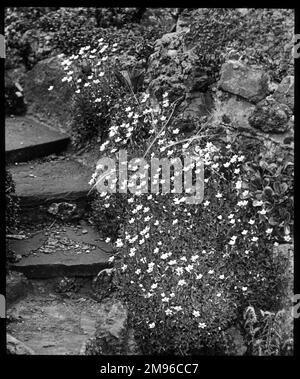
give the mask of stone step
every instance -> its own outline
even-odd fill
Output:
[[[31,255],[23,258],[20,262],[12,264],[10,267],[11,270],[23,273],[27,278],[34,279],[49,278],[67,276],[74,276],[78,277],[91,276],[96,276],[101,270],[111,266],[108,261],[110,255],[102,250],[98,248],[89,253],[83,252],[78,254],[73,251],[67,251],[61,250],[51,254],[45,254],[43,253],[35,255]]]
[[[14,117],[6,118],[5,123],[5,141],[6,159],[8,163],[15,162],[23,162],[50,155],[60,153],[66,149],[70,141],[69,136],[50,128],[46,125],[34,119],[27,116],[22,117]]]
[[[9,168],[16,185],[16,194],[20,200],[20,206],[23,208],[33,208],[40,205],[46,205],[55,202],[67,201],[73,202],[85,200],[90,188],[88,183],[93,172],[74,160],[65,157],[65,159],[42,162],[23,163],[16,165],[11,165]]]
[[[97,231],[91,226],[73,226],[57,226],[47,231],[42,231],[25,240],[13,240],[9,241],[9,248],[13,250],[16,254],[23,257],[19,262],[10,265],[11,270],[20,272],[29,278],[37,279],[42,278],[48,278],[66,276],[94,276],[98,274],[100,270],[111,266],[108,260],[113,252],[112,246],[103,241]]]

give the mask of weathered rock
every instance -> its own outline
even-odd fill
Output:
[[[268,74],[261,70],[257,68],[253,67],[249,67],[242,63],[238,61],[230,60],[222,65],[221,72],[221,77],[218,84],[220,88],[227,92],[240,96],[251,102],[256,103],[262,100],[268,95],[269,91],[269,78]]]
[[[220,122],[220,117],[223,123],[224,121],[224,116],[227,120],[227,123],[231,122],[230,123],[237,128],[250,128],[248,120],[249,117],[253,112],[255,108],[255,105],[237,96],[233,95],[228,95],[228,97],[221,102],[217,112],[214,113],[215,120],[217,123]]]
[[[22,298],[26,297],[31,286],[27,278],[21,273],[13,272],[9,272],[9,273],[6,277],[6,300],[7,308],[8,308]]]
[[[274,98],[280,103],[286,104],[292,110],[294,110],[294,76],[286,76],[281,82],[273,95]]]
[[[35,352],[25,344],[12,336],[9,334],[7,334],[6,337],[7,337],[7,341],[6,350],[7,354],[12,355],[35,355]]]
[[[75,204],[64,202],[60,202],[62,203],[52,203],[48,209],[48,213],[54,215],[58,218],[62,220],[68,220],[73,218],[76,214],[77,205]]]
[[[256,108],[252,114],[248,119],[250,125],[255,128],[259,129],[267,133],[283,133],[287,131],[289,127],[289,120],[291,116],[291,111],[287,105],[279,103],[273,98],[270,97],[257,104]]]
[[[277,246],[274,246],[272,254],[273,254],[273,261],[279,264],[282,270],[282,274],[279,279],[282,285],[282,290],[280,295],[281,297],[281,304],[283,308],[290,308],[293,304],[292,299],[294,292],[294,244],[281,244]]]
[[[123,304],[119,301],[113,300],[107,300],[106,302],[100,305],[99,313],[99,317],[96,324],[96,330],[95,337],[88,341],[85,347],[85,355],[134,355],[139,352],[135,343],[132,330],[128,330],[127,321],[128,319],[127,310]]]
[[[58,56],[54,57],[48,58],[37,63],[32,70],[28,71],[28,72],[24,79],[24,94],[26,101],[28,104],[28,111],[39,115],[39,117],[50,122],[54,126],[61,127],[62,124],[66,129],[71,118],[71,105],[72,91],[66,82],[62,82],[61,79],[66,75],[61,65],[61,60],[64,59]]]

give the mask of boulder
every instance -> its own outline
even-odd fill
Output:
[[[46,121],[55,127],[59,127],[64,126],[66,132],[68,129],[68,123],[71,118],[71,101],[73,92],[71,88],[66,82],[62,82],[61,79],[66,75],[61,65],[62,57],[60,56],[56,56],[39,61],[32,70],[28,71],[23,80],[24,84],[24,94],[26,101],[28,104],[28,112],[33,113],[41,119]]]
[[[6,353],[9,355],[35,355],[35,353],[32,349],[22,342],[15,338],[9,334],[7,334]]]
[[[269,133],[284,133],[289,129],[290,125],[289,121],[292,114],[290,109],[287,105],[277,102],[273,97],[268,97],[268,98],[257,104],[256,108],[248,119],[249,124],[253,127],[259,129],[264,132]]]
[[[278,86],[273,96],[279,103],[282,103],[288,106],[292,110],[294,110],[294,76],[286,76],[286,77],[282,79],[281,83]]]
[[[101,304],[98,312],[99,316],[96,325],[96,330],[95,337],[90,339],[81,350],[81,354],[90,355],[136,355],[138,351],[134,338],[133,331],[128,328],[128,315],[126,307],[118,300],[110,299]]]
[[[225,91],[239,96],[253,103],[257,103],[263,99],[268,95],[269,91],[269,75],[261,69],[254,67],[250,67],[239,61],[234,60],[230,60],[222,65],[221,71],[221,75],[220,79],[218,83],[219,88]]]

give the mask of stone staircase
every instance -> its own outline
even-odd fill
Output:
[[[92,174],[91,169],[84,166],[70,155],[62,155],[67,151],[70,141],[68,136],[29,116],[6,118],[5,128],[6,132],[5,141],[7,166],[11,172],[16,185],[16,194],[20,201],[21,212],[25,212],[34,225],[35,216],[42,210],[46,211],[52,203],[69,202],[80,206],[83,216],[89,189],[88,183]],[[108,260],[112,251],[112,247],[104,242],[94,228],[83,221],[78,220],[77,224],[55,226],[47,230],[39,231],[29,238],[21,240],[9,240],[9,247],[21,257],[20,261],[10,265],[10,269],[24,273],[29,278],[48,278],[68,276],[95,276],[102,269],[110,266]]]

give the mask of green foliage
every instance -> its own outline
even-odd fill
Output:
[[[293,321],[291,316],[289,316],[287,311],[283,310],[276,312],[263,311],[257,312],[253,306],[248,306],[244,312],[244,327],[246,331],[249,349],[250,350],[249,354],[261,356],[280,356],[293,355]]]
[[[19,205],[18,199],[15,195],[15,184],[12,178],[10,171],[6,169],[5,184],[6,209],[6,231],[7,233],[13,228],[18,225]]]
[[[274,244],[290,241],[292,237],[293,211],[293,162],[289,154],[269,145],[241,136],[229,135],[225,125],[212,125],[209,120],[201,125],[201,133],[186,140],[179,129],[174,129],[175,104],[170,105],[167,94],[163,94],[163,103],[154,104],[144,95],[128,97],[125,109],[118,113],[110,130],[109,138],[100,148],[113,158],[121,148],[126,147],[138,157],[153,154],[157,157],[183,157],[189,154],[203,158],[205,184],[204,201],[197,205],[186,204],[187,193],[179,195],[169,193],[135,194],[129,193],[122,195],[124,224],[119,231],[119,237],[115,243],[118,250],[117,269],[117,281],[119,289],[129,308],[131,326],[135,328],[137,341],[144,354],[222,354],[227,350],[226,330],[241,320],[243,309],[250,303],[262,309],[277,311],[280,302],[279,295],[281,266],[273,261],[271,254]],[[118,195],[103,191],[99,196],[99,215],[104,210],[115,209]],[[94,177],[95,182],[103,172],[99,166]],[[138,143],[142,130],[148,132]]]
[[[273,79],[279,82],[286,75],[288,71],[293,69],[292,46],[292,40],[294,24],[292,9],[248,9],[248,13],[242,14],[238,9],[222,8],[197,9],[191,13],[191,25],[190,30],[185,37],[185,43],[188,48],[194,48],[194,51],[198,58],[198,63],[208,74],[214,78],[218,79],[218,73],[228,51],[234,50],[247,62],[260,65],[266,69]]]
[[[7,67],[17,67],[21,62],[29,70],[38,60],[43,58],[45,51],[42,49],[38,50],[39,41],[45,37],[40,35],[38,31],[38,20],[49,12],[51,13],[52,8],[46,7],[7,7],[5,10],[5,29],[6,51],[7,58],[5,63]],[[43,44],[46,48],[47,41],[46,39]]]

